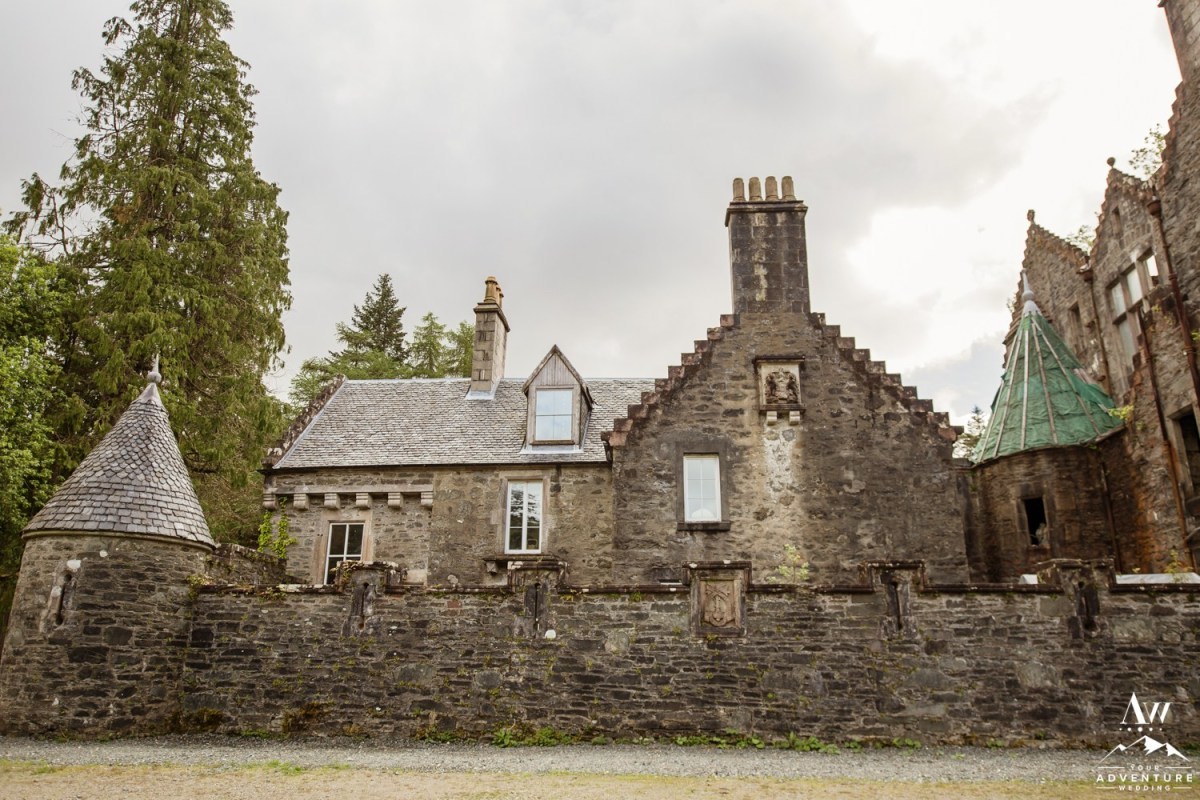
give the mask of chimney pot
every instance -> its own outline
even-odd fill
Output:
[[[749,180],[749,203],[738,202],[736,198],[726,211],[726,225],[729,230],[734,313],[758,314],[808,314],[810,309],[805,227],[804,223],[807,207],[795,199],[794,184],[790,176],[783,179],[783,201],[781,203],[778,182],[774,176],[766,177],[767,201],[770,205],[764,204],[759,178]]]

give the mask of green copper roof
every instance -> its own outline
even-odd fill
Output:
[[[1001,385],[993,402],[990,420],[971,458],[976,463],[1023,451],[1046,447],[1085,444],[1120,426],[1122,421],[1107,412],[1114,403],[1101,388],[1087,379],[1081,364],[1042,314],[1027,284],[1023,295],[1024,307],[1006,363]]]

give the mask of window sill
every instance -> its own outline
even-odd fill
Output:
[[[494,574],[515,569],[565,569],[567,563],[557,557],[543,553],[528,553],[524,554],[507,553],[484,558],[485,568],[489,574]]]
[[[731,528],[731,522],[727,521],[715,521],[693,522],[682,521],[677,523],[677,531],[716,532],[729,531]]]

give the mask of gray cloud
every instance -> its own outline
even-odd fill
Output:
[[[1005,173],[1022,144],[1025,127],[1045,111],[1046,98],[1035,94],[1003,106],[962,92],[955,83],[918,63],[884,59],[836,4],[818,2],[570,3],[233,2],[238,25],[230,40],[260,89],[255,160],[265,176],[281,185],[289,219],[294,306],[287,318],[292,364],[333,347],[333,330],[380,272],[392,273],[412,327],[427,309],[449,323],[468,318],[487,274],[501,278],[511,325],[509,374],[524,374],[556,342],[586,375],[660,375],[730,306],[723,212],[734,176],[791,174],[808,204],[814,306],[866,345],[897,353],[916,337],[937,286],[916,287],[910,297],[881,296],[850,266],[845,251],[864,236],[875,212],[895,206],[956,205]],[[0,89],[28,106],[6,130],[0,154],[0,207],[14,207],[16,180],[34,169],[54,171],[67,150],[48,148],[47,124],[79,107],[66,88],[71,67],[99,59],[99,20],[123,10],[121,3],[65,1],[0,11],[0,25],[25,32],[22,45],[43,55],[28,89]],[[16,47],[0,57],[8,75],[30,54]]]

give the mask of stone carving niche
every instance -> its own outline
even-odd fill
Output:
[[[804,409],[801,387],[801,379],[805,365],[803,357],[793,356],[781,356],[779,357],[761,357],[755,360],[755,366],[759,391],[759,407],[769,425],[780,421],[797,424]]]

